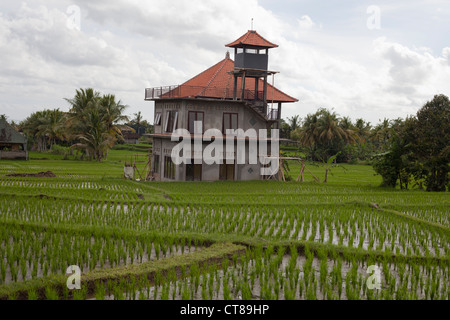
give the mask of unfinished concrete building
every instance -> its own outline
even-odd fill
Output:
[[[177,142],[171,141],[172,133],[179,128],[185,128],[193,135],[195,122],[200,122],[203,132],[213,128],[221,130],[224,135],[223,144],[228,139],[225,135],[226,129],[241,129],[245,131],[251,128],[256,130],[280,127],[282,104],[299,101],[269,84],[269,78],[278,72],[268,70],[268,62],[269,50],[279,46],[266,40],[254,30],[251,30],[226,46],[234,49],[234,62],[228,52],[223,60],[182,84],[177,86],[150,88],[145,89],[145,100],[154,101],[155,109],[152,164],[153,178],[160,181],[178,181],[201,180],[209,181],[222,180],[257,180],[262,178],[260,172],[261,164],[250,163],[248,159],[245,163],[232,162],[209,164],[194,162],[196,156],[193,151],[191,164],[173,164],[171,153]],[[226,157],[236,159],[236,152]],[[250,156],[246,147],[246,159]],[[204,143],[203,150],[205,149],[208,143]]]

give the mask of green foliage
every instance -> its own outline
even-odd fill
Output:
[[[110,94],[101,96],[99,92],[95,91],[91,88],[76,90],[76,96],[72,99],[66,99],[71,105],[67,122],[69,131],[73,139],[79,141],[72,145],[72,147],[84,151],[88,157],[91,157],[98,161],[102,161],[106,156],[109,149],[113,147],[118,139],[122,139],[119,122],[129,119],[122,114],[126,106],[115,100],[115,96]]]
[[[416,164],[415,172],[425,176],[425,184],[428,191],[445,191],[449,183],[450,161],[450,125],[450,101],[448,97],[444,95],[436,95],[433,100],[428,102],[418,111],[416,117],[407,126],[405,136],[409,143],[409,155],[410,161]],[[418,163],[423,165],[419,170],[417,167]]]
[[[392,126],[390,135],[387,139],[388,151],[375,157],[373,164],[374,170],[383,177],[383,185],[395,187],[398,180],[401,188],[407,188],[413,182],[421,188],[422,184],[426,185],[427,191],[445,191],[449,183],[450,161],[450,128],[448,124],[450,120],[450,100],[444,95],[434,96],[432,101],[426,103],[417,113],[416,117],[408,118],[404,121],[398,119]]]
[[[27,137],[29,146],[41,152],[51,149],[56,143],[64,141],[67,139],[67,133],[65,123],[67,118],[63,112],[58,109],[50,110],[45,108],[45,110],[32,113],[32,114],[19,124],[19,128],[21,128]]]
[[[355,131],[351,122],[348,118],[341,118],[335,113],[321,107],[315,114],[308,114],[303,123],[302,127],[297,128],[291,135],[295,139],[299,141],[304,146],[303,151],[308,154],[309,158],[313,160],[325,161],[333,155],[343,151],[347,144],[355,144],[359,138]],[[345,160],[341,157],[340,161]]]

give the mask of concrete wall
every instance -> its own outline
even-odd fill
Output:
[[[223,113],[238,113],[238,127],[246,131],[250,128],[257,130],[262,129],[267,129],[267,123],[252,110],[245,106],[243,102],[236,101],[220,100],[215,101],[211,100],[183,99],[185,100],[165,100],[155,101],[155,113],[161,113],[161,121],[160,125],[155,125],[154,132],[156,134],[164,133],[164,126],[168,111],[178,111],[177,128],[181,128],[188,129],[188,115],[189,111],[200,111],[204,113],[204,118],[203,127],[204,131],[215,128],[222,131],[223,123]]]
[[[4,159],[13,160],[28,160],[28,152],[26,151],[21,150],[17,151],[0,151],[0,160]]]
[[[209,165],[203,164],[202,167],[202,181],[215,181],[219,180],[219,170],[220,166],[219,164],[215,164]]]
[[[261,179],[260,172],[261,165],[259,164],[246,164],[244,165],[238,165],[237,172],[237,180],[259,180]]]
[[[179,142],[173,142],[168,139],[158,138],[154,137],[153,154],[156,154],[160,156],[159,175],[154,175],[155,180],[162,181],[172,181],[172,180],[164,177],[164,157],[171,156],[171,152],[173,148]],[[260,175],[260,170],[261,166],[259,162],[259,158],[257,158],[258,164],[249,164],[249,148],[247,142],[245,149],[245,157],[247,164],[236,164],[235,169],[235,180],[258,180],[262,178]],[[202,167],[202,181],[214,181],[219,180],[220,168],[220,164],[216,164],[208,165],[203,162]],[[175,167],[175,180],[182,181],[186,180],[186,164],[182,164]],[[208,141],[202,144],[202,154],[208,145]],[[237,154],[236,149],[238,144],[235,144],[234,158],[236,159]],[[223,152],[226,152],[226,146],[223,144]]]
[[[242,129],[246,131],[251,128],[255,129],[257,134],[259,129],[267,129],[267,122],[260,117],[256,112],[245,106],[243,102],[230,101],[190,99],[182,99],[178,100],[165,100],[155,101],[155,114],[161,112],[161,121],[160,125],[155,125],[155,134],[168,134],[163,131],[168,111],[178,111],[177,128],[189,129],[188,116],[189,111],[199,111],[204,112],[203,131],[210,129],[218,129],[222,131],[224,113],[238,113],[238,128]],[[173,142],[166,138],[153,137],[153,155],[160,155],[160,160],[159,175],[154,176],[155,180],[167,181],[171,181],[171,179],[164,178],[164,156],[171,156],[171,150],[179,142]],[[260,172],[260,164],[254,164],[236,165],[235,170],[235,180],[257,180],[261,179]],[[207,181],[212,181],[219,180],[220,164],[207,165],[203,162],[202,171],[202,180]],[[175,171],[175,180],[184,181],[186,178],[186,165],[178,165]],[[245,154],[247,164],[249,157],[249,150],[247,143]],[[202,148],[205,149],[209,142],[204,142]],[[225,145],[223,151],[226,151]],[[235,143],[235,151],[237,146]]]

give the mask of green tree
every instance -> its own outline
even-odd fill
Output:
[[[349,122],[349,118],[343,122],[335,112],[332,112],[324,108],[320,108],[316,113],[307,115],[302,127],[294,131],[293,135],[302,145],[310,155],[313,160],[325,161],[333,155],[338,153],[340,156],[344,148],[348,144],[356,143],[357,137]],[[343,161],[341,157],[339,161]]]
[[[375,171],[383,177],[383,184],[393,187],[397,185],[397,181],[400,180],[400,187],[408,188],[408,184],[414,179],[420,187],[423,182],[426,186],[427,191],[445,191],[449,184],[450,160],[450,102],[447,96],[441,95],[436,95],[433,100],[428,102],[418,111],[416,116],[408,118],[404,121],[398,119],[390,122],[390,130],[386,130],[385,121],[378,132],[384,131],[383,135],[387,152],[377,156],[373,164]]]
[[[366,122],[364,119],[360,118],[356,120],[354,128],[356,133],[358,136],[360,141],[362,142],[366,142],[370,136],[371,128],[370,122]]]
[[[58,141],[62,141],[66,139],[66,118],[63,112],[58,109],[51,110],[47,109],[33,113],[19,124],[19,128],[24,132],[33,148],[41,152],[52,148],[53,145]]]
[[[387,140],[385,145],[389,145],[389,150],[374,157],[373,166],[376,173],[382,176],[382,186],[392,187],[396,187],[398,181],[400,178],[400,187],[403,188],[403,181],[407,180],[404,172],[408,172],[405,159],[405,155],[407,151],[406,147],[408,143],[403,134],[404,126],[399,124],[396,131],[393,132],[388,142]],[[405,187],[407,188],[407,182]]]
[[[433,100],[426,103],[417,113],[416,118],[407,126],[405,135],[410,144],[408,149],[410,161],[415,164],[416,170],[419,166],[425,177],[425,184],[428,191],[445,191],[449,182],[450,162],[450,101],[448,97],[442,94],[434,96]]]
[[[71,105],[68,119],[69,129],[72,139],[78,141],[71,146],[83,150],[87,156],[92,157],[98,161],[102,161],[107,155],[108,151],[118,140],[122,138],[120,122],[127,121],[129,118],[122,114],[126,107],[119,101],[117,101],[114,95],[109,94],[101,96],[100,93],[91,88],[77,90],[74,99],[66,99]]]
[[[300,127],[301,123],[301,119],[298,114],[294,116],[290,117],[287,118],[288,121],[287,122],[289,126],[290,132],[294,131]]]
[[[388,142],[392,135],[391,121],[390,120],[385,118],[384,120],[377,125],[375,127],[372,132],[370,136],[371,141],[372,141],[377,149],[378,150],[382,152],[386,151],[388,148]]]
[[[141,124],[143,120],[143,118],[141,112],[141,111],[138,112],[133,114],[134,116],[134,118],[130,122],[136,126],[136,131],[138,134],[142,134],[142,131]]]
[[[287,139],[291,138],[290,135],[291,137],[290,127],[288,123],[283,119],[281,119],[280,128],[280,138]]]
[[[83,122],[84,131],[79,133],[75,136],[80,142],[74,144],[73,147],[79,149],[85,150],[88,155],[100,162],[106,155],[108,150],[113,147],[116,141],[115,136],[107,129],[107,122],[103,118],[99,108],[94,108],[86,111],[83,118],[84,124]]]
[[[43,133],[46,137],[50,145],[50,150],[52,147],[56,142],[58,140],[62,141],[66,139],[65,124],[66,118],[63,112],[58,109],[48,110],[43,118],[42,117],[42,122],[39,128]]]

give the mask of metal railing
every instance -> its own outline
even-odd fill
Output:
[[[193,86],[180,85],[176,86],[170,86],[150,88],[145,88],[145,100],[152,100],[176,98],[208,98],[228,100],[233,99],[233,89],[225,88],[209,87]],[[249,101],[258,101],[262,103],[263,97],[263,91],[258,91],[258,98],[255,100],[255,92],[252,90],[244,90],[244,100]],[[266,111],[268,111],[266,116],[268,120],[278,120],[278,108],[272,108]],[[242,94],[242,89],[237,89],[236,94],[237,100],[241,100]],[[259,106],[261,113],[264,113],[262,106]]]
[[[227,88],[209,87],[193,86],[180,85],[176,86],[171,86],[148,88],[145,89],[145,100],[177,98],[181,97],[184,98],[195,98],[199,97],[221,99],[233,99],[233,89]],[[246,89],[244,92],[244,100],[255,101],[253,100],[263,100],[263,91],[258,91],[257,99],[255,99],[255,91]],[[242,96],[242,89],[236,89],[236,96],[239,101]]]

